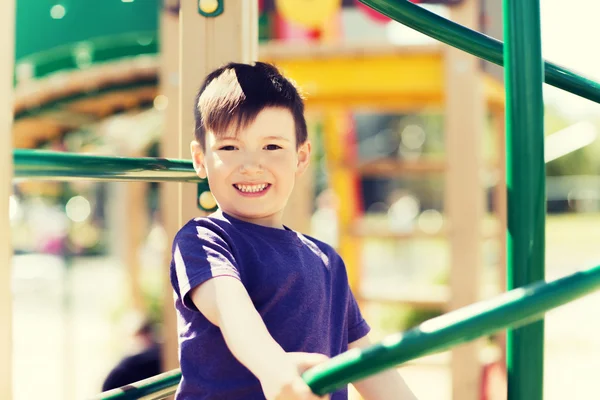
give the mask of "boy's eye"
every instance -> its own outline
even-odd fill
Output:
[[[278,145],[274,144],[268,144],[270,145],[266,145],[265,148],[267,150],[274,150],[281,149],[282,147]]]
[[[227,146],[222,146],[218,149],[221,150],[227,151],[231,151],[235,150],[235,146],[231,145],[225,145]]]

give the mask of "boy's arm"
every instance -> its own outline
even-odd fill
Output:
[[[398,372],[392,368],[370,377],[353,383],[354,386],[365,400],[417,400],[417,399]],[[368,335],[349,344],[349,349],[369,347],[372,343]]]
[[[325,356],[314,354],[292,353],[287,354],[269,333],[262,319],[253,304],[244,286],[238,279],[226,276],[212,278],[192,290],[190,294],[193,302],[201,313],[212,323],[220,328],[227,345],[233,355],[257,377],[260,381],[267,399],[318,399],[300,377],[303,370],[327,360]]]

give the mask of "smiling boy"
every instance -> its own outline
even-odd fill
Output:
[[[297,179],[308,166],[311,151],[304,115],[304,104],[294,85],[269,64],[259,63],[252,65],[231,63],[212,72],[199,90],[195,107],[196,127],[191,149],[194,167],[199,177],[207,179],[220,210],[208,216],[191,220],[179,231],[174,240],[171,276],[178,318],[179,350],[182,379],[176,396],[176,400],[225,399],[316,399],[300,376],[305,370],[350,349],[369,345],[369,326],[363,318],[349,286],[344,263],[331,246],[294,231],[283,225],[283,212]],[[365,399],[416,399],[397,372],[391,370],[354,384]],[[347,387],[331,394],[331,400],[347,399]]]

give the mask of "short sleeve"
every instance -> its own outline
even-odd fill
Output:
[[[348,333],[348,344],[349,344],[364,337],[369,333],[371,329],[366,320],[364,319],[354,295],[350,287],[347,273],[344,261],[339,254],[332,249],[331,251],[335,254],[333,258],[339,264],[336,268],[340,284],[344,284],[342,290],[345,295],[346,302],[345,307]]]
[[[371,328],[363,317],[360,311],[359,307],[355,298],[349,286],[347,291],[349,292],[347,304],[348,326],[348,342],[349,344],[366,336],[370,332]]]
[[[174,279],[173,286],[183,305],[193,311],[198,311],[189,295],[191,290],[210,279],[220,276],[230,276],[241,280],[237,264],[230,247],[221,234],[205,226],[188,224],[176,235],[173,245],[172,278]]]

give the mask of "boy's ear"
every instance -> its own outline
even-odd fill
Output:
[[[310,162],[311,152],[311,144],[309,140],[306,140],[298,149],[298,161],[296,174],[301,175],[307,168]]]
[[[207,178],[206,170],[204,164],[204,154],[200,145],[200,143],[195,140],[193,140],[190,145],[192,159],[194,168],[198,176],[203,179]]]

